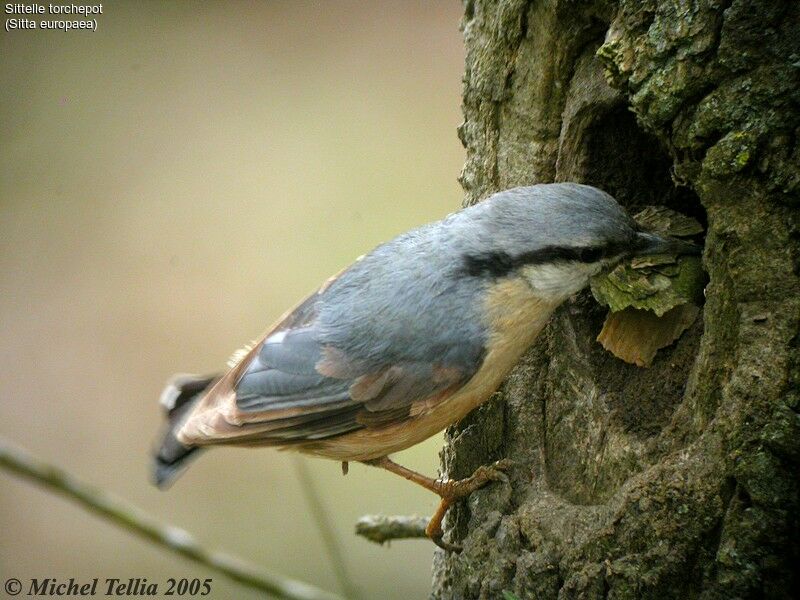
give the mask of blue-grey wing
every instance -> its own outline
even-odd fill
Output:
[[[189,417],[183,431],[185,440],[198,443],[265,444],[279,445],[331,437],[366,427],[372,427],[405,418],[416,401],[447,396],[460,387],[473,375],[478,365],[470,368],[443,360],[440,351],[428,358],[418,351],[404,352],[396,348],[386,356],[392,358],[383,364],[371,357],[369,361],[350,347],[358,345],[351,342],[334,345],[325,339],[320,316],[326,301],[327,284],[280,321],[215,387]],[[375,335],[392,328],[381,328],[378,322]],[[393,344],[392,340],[380,340],[385,344]]]

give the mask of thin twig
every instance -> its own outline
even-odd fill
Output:
[[[295,455],[294,460],[295,469],[303,492],[310,506],[311,511],[331,562],[342,592],[349,598],[355,600],[360,598],[360,594],[349,576],[344,559],[344,553],[333,529],[328,515],[313,479],[308,469],[307,463],[303,457]]]
[[[229,555],[206,550],[187,532],[176,527],[163,524],[136,507],[102,490],[83,483],[58,467],[39,460],[27,452],[12,445],[0,436],[0,467],[35,482],[52,491],[62,494],[88,511],[98,515],[115,524],[180,555],[212,569],[243,585],[268,593],[277,598],[292,600],[343,600],[338,596],[306,583],[272,574]]]
[[[396,539],[427,538],[425,531],[429,521],[429,517],[407,516],[366,515],[361,517],[356,524],[356,534],[362,536],[371,541],[380,544]]]

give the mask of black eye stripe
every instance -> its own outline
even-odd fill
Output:
[[[605,258],[623,254],[625,250],[622,244],[611,244],[604,246],[585,246],[581,247],[561,246],[549,246],[515,256],[502,251],[485,253],[478,255],[465,255],[463,272],[471,276],[486,275],[497,277],[505,276],[519,267],[531,265],[538,265],[562,261],[589,263],[597,262]]]
[[[589,263],[590,262],[597,262],[602,258],[604,253],[604,249],[597,247],[586,247],[579,250],[579,262]]]

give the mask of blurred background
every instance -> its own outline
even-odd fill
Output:
[[[165,380],[176,371],[205,373],[219,370],[233,350],[256,337],[287,308],[363,252],[409,228],[439,218],[461,206],[458,178],[464,155],[457,137],[463,56],[458,2],[329,2],[106,2],[96,32],[2,31],[0,89],[0,435],[196,535],[205,546],[229,551],[268,569],[341,592],[303,493],[292,455],[269,450],[219,449],[204,455],[166,494],[148,482],[151,446],[162,421],[157,399]],[[7,577],[145,577],[158,582],[170,577],[213,577],[213,598],[255,598],[256,594],[119,530],[39,488],[0,471],[0,575]],[[341,544],[349,575],[365,598],[422,598],[428,596],[433,545],[421,539],[380,547],[353,536],[354,521],[363,513],[431,514],[437,499],[393,475],[355,464],[344,478],[337,463],[306,460]],[[399,462],[429,474],[436,474],[440,436],[397,456]]]

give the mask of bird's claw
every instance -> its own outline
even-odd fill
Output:
[[[430,538],[437,546],[441,548],[447,552],[451,552],[456,554],[460,554],[463,550],[463,546],[457,544],[453,544],[445,541],[444,542],[443,535],[437,536],[431,536]]]
[[[513,461],[507,458],[503,458],[490,465],[484,465],[478,468],[472,477],[482,478],[488,481],[493,481],[508,482],[509,478],[507,473],[513,465]]]

